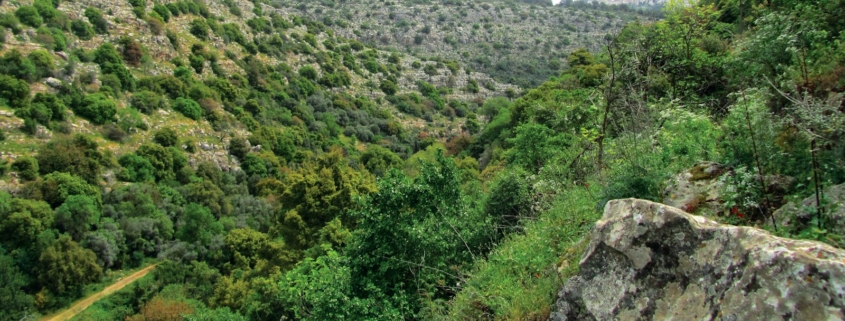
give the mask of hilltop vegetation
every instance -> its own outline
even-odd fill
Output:
[[[77,320],[252,320],[547,319],[559,287],[577,268],[583,238],[608,200],[627,197],[662,200],[668,179],[707,160],[728,168],[719,200],[695,199],[683,208],[735,224],[766,226],[774,209],[789,200],[817,194],[826,186],[845,182],[842,141],[845,70],[842,0],[738,3],[706,0],[692,8],[669,2],[662,22],[634,21],[601,37],[606,44],[597,55],[586,49],[560,50],[562,71],[521,96],[516,87],[491,81],[460,60],[418,58],[408,53],[377,50],[357,40],[344,39],[308,3],[302,15],[278,3],[234,1],[116,2],[37,0],[32,3],[1,3],[0,105],[3,188],[0,201],[0,320],[22,320],[65,307],[111,269],[127,269],[158,260],[157,271],[76,316]],[[776,230],[783,236],[819,239],[841,247],[841,233],[819,205],[807,219]],[[444,0],[440,7],[472,8]],[[390,9],[368,8],[376,15]]]

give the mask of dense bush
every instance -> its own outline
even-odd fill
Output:
[[[183,98],[179,97],[172,103],[173,109],[181,113],[185,116],[191,119],[195,120],[199,120],[202,116],[203,110],[197,102],[192,99],[188,98]]]

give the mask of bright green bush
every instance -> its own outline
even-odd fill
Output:
[[[180,98],[182,97],[176,99],[173,103],[173,109],[181,113],[185,116],[194,120],[200,120],[202,116],[202,108],[197,102],[192,99],[188,98]]]
[[[115,121],[116,119],[116,105],[114,101],[101,93],[94,93],[96,94],[87,95],[83,101],[82,106],[74,110],[76,114],[89,120],[93,123],[99,125]]]
[[[20,6],[15,12],[15,16],[24,24],[28,25],[34,28],[38,28],[43,24],[43,20],[38,11],[35,7],[31,6]]]

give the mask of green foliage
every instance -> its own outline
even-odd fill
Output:
[[[76,241],[81,240],[83,235],[99,222],[101,214],[97,204],[94,199],[85,195],[69,195],[66,199],[55,211],[55,220],[58,227],[60,227],[61,231],[67,233]]]
[[[143,144],[136,150],[136,154],[146,159],[152,165],[155,170],[154,174],[156,181],[164,181],[175,177],[175,171],[179,169],[174,167],[174,161],[173,157],[166,148],[159,145]]]
[[[28,25],[34,28],[38,28],[42,25],[43,21],[42,17],[39,14],[37,9],[33,6],[20,6],[15,12],[15,16],[24,24]]]
[[[115,102],[104,94],[98,93],[85,96],[81,106],[74,109],[76,114],[89,120],[95,124],[101,125],[108,122],[112,122],[116,120],[116,113],[117,111]]]
[[[388,149],[377,145],[371,145],[366,149],[368,150],[361,155],[361,162],[369,172],[379,177],[383,176],[391,169],[395,168],[399,169],[402,164],[402,159]]]
[[[515,128],[515,137],[507,139],[507,143],[513,146],[506,155],[506,158],[510,164],[520,166],[532,172],[536,172],[540,170],[546,161],[551,160],[553,156],[560,150],[569,147],[573,138],[569,135],[556,133],[547,127],[541,124],[528,123]]]
[[[29,84],[25,81],[16,79],[13,77],[5,75],[0,75],[0,103],[13,108],[20,108],[28,106],[30,98],[30,91]]]
[[[130,99],[130,105],[134,108],[146,114],[149,114],[159,109],[163,109],[167,107],[167,101],[160,95],[158,93],[147,90],[144,90],[134,93]]]
[[[36,76],[38,78],[42,78],[52,76],[54,65],[52,55],[48,52],[44,50],[36,50],[29,54],[28,58],[38,70]]]
[[[435,300],[450,297],[448,288],[461,282],[462,267],[483,256],[490,248],[492,223],[486,216],[471,209],[460,188],[460,179],[454,163],[438,152],[435,164],[425,163],[419,176],[413,180],[396,170],[390,171],[379,183],[379,190],[365,198],[353,212],[359,223],[353,234],[353,239],[347,249],[353,293],[360,298],[384,298],[388,301],[379,306],[377,313],[387,315],[394,313],[394,309],[405,315],[416,315],[422,307],[424,300]],[[421,292],[428,293],[425,299],[412,295]]]
[[[387,95],[394,95],[398,92],[399,88],[398,87],[393,81],[385,79],[386,80],[381,81],[379,88],[380,89]]]
[[[181,220],[180,228],[176,231],[176,237],[180,240],[192,243],[196,242],[200,244],[209,244],[211,237],[222,233],[223,227],[214,217],[211,213],[208,208],[195,203],[190,203],[185,207]]]
[[[4,297],[4,303],[0,308],[0,320],[6,321],[19,320],[24,319],[29,312],[33,310],[34,299],[24,291],[24,287],[28,285],[29,281],[27,275],[22,272],[16,263],[13,257],[7,254],[5,249],[0,246],[0,297]]]
[[[191,21],[190,26],[190,33],[202,41],[208,40],[209,26],[205,19],[198,18]]]
[[[38,278],[41,284],[54,293],[61,294],[68,292],[79,292],[84,285],[97,281],[102,274],[102,270],[96,261],[96,255],[91,251],[80,246],[68,236],[62,235],[43,251],[38,259]]]
[[[108,34],[108,23],[103,16],[101,11],[96,8],[92,7],[87,7],[84,12],[84,15],[93,26],[94,29],[97,34]]]
[[[153,140],[158,144],[162,146],[167,147],[176,146],[178,142],[178,135],[174,129],[166,127],[155,132],[153,136]]]
[[[198,103],[192,99],[188,98],[183,98],[179,97],[172,103],[173,109],[183,114],[184,116],[194,120],[199,120],[202,116],[202,109]]]
[[[559,290],[567,278],[577,272],[578,261],[588,243],[580,240],[587,235],[594,222],[600,218],[601,212],[597,210],[591,196],[599,191],[597,187],[589,188],[572,186],[561,191],[552,208],[540,214],[537,220],[526,223],[523,233],[510,235],[483,261],[478,263],[461,290],[450,303],[449,310],[444,312],[443,319],[475,319],[482,315],[492,318],[519,319],[546,318],[553,307]],[[437,311],[439,306],[431,309]]]
[[[18,50],[14,49],[7,52],[0,61],[0,74],[5,74],[23,80],[30,82],[37,80],[37,74],[38,72],[35,65],[30,60],[24,57]],[[10,88],[11,84],[5,84],[3,87]],[[20,91],[13,93],[19,95]]]
[[[281,206],[278,214],[279,230],[284,237],[288,247],[297,250],[304,250],[316,245],[319,238],[319,231],[329,222],[336,218],[345,219],[344,212],[353,206],[353,197],[360,195],[366,195],[374,190],[372,179],[369,175],[352,169],[343,158],[340,150],[335,149],[328,153],[320,156],[316,159],[306,162],[296,171],[288,174],[284,190],[279,197]]]
[[[87,22],[83,20],[73,20],[70,24],[70,29],[73,33],[75,35],[81,40],[91,40],[94,36],[94,28]]]
[[[12,163],[11,168],[12,170],[17,172],[19,176],[22,180],[27,181],[33,180],[38,177],[38,163],[36,159],[32,157],[25,156],[17,159]]]
[[[61,206],[69,197],[77,195],[85,196],[93,200],[98,209],[102,207],[102,197],[99,188],[86,182],[78,177],[65,173],[55,172],[43,176],[43,181],[36,185],[40,190],[40,197],[54,208]]]
[[[78,134],[72,137],[56,137],[48,143],[41,146],[36,157],[41,174],[49,174],[55,172],[63,172],[72,174],[82,178],[91,183],[95,183],[99,180],[99,176],[103,166],[108,166],[109,162],[108,158],[99,152],[97,143],[85,136]]]
[[[124,169],[118,174],[118,178],[124,181],[133,182],[141,182],[152,181],[155,179],[154,172],[155,174],[155,169],[151,163],[146,158],[133,154],[125,154],[119,158],[118,162]]]

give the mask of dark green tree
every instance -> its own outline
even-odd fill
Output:
[[[102,269],[97,263],[95,253],[82,247],[66,235],[62,235],[42,252],[38,260],[37,272],[40,283],[54,293],[61,295],[67,293],[79,294],[83,286],[99,280],[102,274]]]

